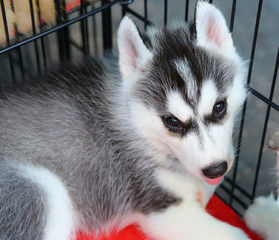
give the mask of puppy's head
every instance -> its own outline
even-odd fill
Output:
[[[232,142],[232,133],[234,120],[246,97],[246,90],[244,82],[245,70],[243,63],[235,50],[232,39],[221,12],[211,4],[201,1],[196,6],[194,25],[190,28],[184,23],[177,24],[170,28],[165,29],[151,28],[145,35],[141,35],[133,22],[128,16],[122,20],[118,33],[119,57],[120,70],[123,80],[123,90],[130,113],[130,120],[136,132],[149,142],[152,148],[164,154],[167,158],[162,158],[162,164],[172,161],[175,164],[182,164],[187,171],[196,176],[204,179],[211,184],[216,184],[220,182],[222,176],[231,168],[234,157]]]

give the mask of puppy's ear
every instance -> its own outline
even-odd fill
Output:
[[[129,77],[138,70],[144,67],[147,63],[152,57],[152,54],[145,45],[140,35],[136,26],[129,16],[125,16],[121,22],[118,31],[117,39],[118,43],[119,57],[119,61],[120,71],[123,77]]]
[[[228,28],[224,17],[220,11],[214,6],[204,1],[198,1],[196,6],[195,15],[195,27],[197,44],[204,47],[213,48],[217,48],[221,50],[228,51],[234,51],[234,48],[232,38]]]

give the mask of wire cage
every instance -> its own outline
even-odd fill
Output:
[[[144,0],[140,1],[126,0],[0,0],[0,88],[16,84],[32,75],[45,72],[54,65],[65,60],[78,60],[82,55],[104,53],[108,50],[116,49],[115,34],[122,16],[128,13],[132,15],[140,29],[144,30],[151,24],[164,26],[175,20],[187,21],[193,17],[196,0],[168,0]],[[277,78],[279,59],[278,47],[279,29],[275,24],[279,22],[279,4],[278,0],[262,1],[245,0],[241,1],[233,0],[229,1],[211,0],[224,14],[231,32],[232,32],[236,47],[247,61],[248,67],[247,83],[250,93],[249,101],[245,103],[244,107],[238,122],[235,136],[236,152],[236,161],[234,169],[228,175],[215,193],[236,212],[241,216],[247,207],[257,195],[266,195],[271,193],[275,183],[274,175],[275,163],[274,153],[265,150],[265,146],[268,136],[279,126],[279,86]]]

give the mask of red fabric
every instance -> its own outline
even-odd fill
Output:
[[[262,238],[255,233],[249,230],[246,226],[244,222],[230,207],[220,200],[217,196],[213,195],[206,208],[208,212],[209,213],[216,218],[220,220],[228,223],[243,230],[252,240],[263,240]]]
[[[80,6],[81,0],[76,0],[75,2],[69,3],[66,4],[66,12],[69,12],[79,6]]]
[[[86,235],[82,233],[79,233],[76,240],[152,240],[143,234],[136,226],[132,225],[129,226],[117,233],[113,233],[108,237],[104,236],[97,238],[91,237]]]
[[[245,224],[233,210],[227,205],[214,195],[211,199],[206,209],[210,214],[220,220],[228,223],[236,227],[240,228],[253,240],[264,240],[256,234],[252,232],[247,228]],[[102,237],[96,238],[88,236],[82,233],[79,233],[76,240],[151,240],[144,235],[136,226],[131,225],[117,233],[113,233],[108,237]]]

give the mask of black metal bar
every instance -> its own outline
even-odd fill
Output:
[[[75,6],[75,7],[67,11],[66,10],[67,15],[70,15],[75,12],[80,12],[81,8],[81,5],[77,6]],[[96,1],[85,0],[85,4],[84,4],[86,7],[90,5],[93,5],[95,1],[96,2],[99,2],[95,0]],[[62,0],[65,1],[67,0]],[[79,0],[82,1],[84,0]],[[88,3],[91,2],[93,3]],[[66,2],[65,3],[66,5]]]
[[[233,32],[234,24],[235,13],[237,0],[233,0],[232,7],[231,15],[230,24],[230,32],[232,33]]]
[[[9,46],[10,45],[9,32],[7,21],[5,7],[4,1],[1,1],[1,8],[3,21],[4,27],[4,29],[6,37],[7,46]]]
[[[45,72],[47,68],[46,54],[45,49],[44,38],[42,38],[44,37],[40,38],[41,42],[42,53],[43,57],[43,61]],[[39,23],[39,28],[41,33],[43,31],[42,28],[41,10],[39,0],[36,0],[37,7],[37,11]]]
[[[238,216],[243,217],[243,213],[242,213],[239,211],[238,210],[236,207],[232,206],[229,207],[238,215]],[[244,208],[247,209],[247,208],[248,207]]]
[[[122,17],[124,17],[125,16],[127,12],[127,7],[128,9],[127,5],[124,5],[123,3],[122,8]]]
[[[10,67],[12,76],[12,81],[14,85],[16,84],[16,80],[14,66],[12,57],[12,53],[10,51],[8,54]]]
[[[33,1],[31,0],[29,0],[30,12],[32,27],[33,36],[34,35],[36,35],[36,28],[35,21],[34,10]],[[40,61],[38,46],[37,41],[38,40],[34,40],[34,44],[36,59],[37,69],[39,74],[41,72]]]
[[[82,39],[83,52],[84,54],[88,54],[89,52],[89,44],[88,27],[88,23],[87,19],[82,19],[80,23],[81,23],[81,27]],[[87,12],[86,0],[81,0],[80,15],[81,16]]]
[[[55,31],[57,31],[58,44],[59,50],[59,57],[61,62],[67,60],[65,59],[70,59],[70,53],[69,38],[69,34],[67,26],[62,27],[64,28],[59,28]],[[63,23],[64,20],[65,22],[67,18],[66,9],[66,5],[65,0],[59,1],[61,0],[55,0],[56,20],[59,26],[60,24],[60,27]],[[62,9],[61,7],[62,4]]]
[[[261,17],[261,13],[263,0],[259,0],[258,8],[257,13],[256,22],[254,32],[253,41],[251,50],[250,61],[249,67],[247,80],[247,84],[249,84],[251,80],[251,76],[253,67],[255,52],[257,41],[258,31]]]
[[[126,6],[131,4],[135,1],[133,0],[121,0],[119,1],[122,6],[126,5]]]
[[[126,16],[125,15],[127,11],[128,5],[129,5],[135,1],[133,0],[120,0],[119,2],[121,6],[122,4],[122,16]]]
[[[234,197],[234,200],[238,202],[242,207],[247,208],[248,204],[247,204],[243,201],[237,196],[233,193],[233,195],[230,191],[230,189],[223,185],[220,186],[222,189],[223,190],[228,194],[231,195],[231,193]]]
[[[6,16],[4,1],[1,1],[2,16],[3,18],[4,27],[6,38],[7,46],[10,46],[9,32]],[[8,56],[10,67],[11,74],[12,76],[12,81],[14,85],[16,83],[14,67],[12,56],[12,53],[10,52],[8,52]]]
[[[67,61],[68,60],[71,58],[70,46],[69,42],[70,36],[69,29],[70,28],[66,27],[62,29],[61,34],[63,35],[63,39],[64,53],[64,57]],[[67,22],[68,18],[68,16],[66,10],[66,1],[64,0],[62,2],[63,6],[62,9],[62,13],[63,21]]]
[[[240,216],[244,215],[238,211],[239,210],[234,207],[235,206],[229,205],[232,210],[237,214]],[[227,203],[223,197],[218,193],[215,193],[217,197],[223,201],[223,202],[227,204]]]
[[[42,25],[41,12],[39,0],[36,0],[37,10],[38,17],[39,23],[39,29],[42,30]]]
[[[277,111],[279,111],[279,105],[278,105],[275,103],[271,101],[260,93],[254,89],[253,88],[249,88],[249,91],[258,98],[266,103],[271,107]]]
[[[32,31],[35,36],[36,33],[35,18],[34,13],[34,9],[33,2],[34,1],[30,0],[29,1],[30,15],[32,27]]]
[[[107,5],[91,11],[86,14],[83,15],[74,19],[69,20],[66,22],[58,26],[41,33],[22,41],[23,42],[18,43],[4,49],[0,50],[0,54],[10,51],[12,49],[17,48],[17,47],[28,43],[34,41],[34,40],[42,37],[55,32],[79,21],[82,19],[86,18],[99,12],[101,12],[101,11],[109,6],[111,6],[120,1],[118,0],[114,0],[114,1]]]
[[[239,158],[240,154],[240,150],[242,139],[244,125],[245,119],[245,115],[247,107],[247,100],[246,100],[243,106],[242,112],[241,115],[241,121],[240,126],[238,139],[237,146],[237,152],[236,154],[234,166],[235,166],[233,170],[232,179],[233,182],[236,183],[236,177],[238,170]],[[235,188],[235,184],[234,183],[231,187],[231,193],[229,201],[229,205],[232,205],[233,199],[233,193]]]
[[[59,25],[62,21],[61,15],[61,11],[60,0],[54,0],[55,2],[56,17],[56,20]],[[65,0],[64,3],[65,5]]]
[[[76,48],[78,50],[82,52],[83,52],[84,48],[83,50],[83,46],[78,45],[76,42],[71,39],[69,40],[71,45],[71,46]]]
[[[93,44],[95,53],[96,53],[98,49],[97,34],[97,29],[96,18],[94,14],[92,17],[93,36],[94,40]],[[95,10],[95,3],[93,3],[92,6],[93,10]]]
[[[186,0],[185,9],[185,21],[187,21],[188,23],[189,11],[189,0]]]
[[[19,63],[21,72],[21,77],[23,80],[25,75],[24,72],[24,68],[22,59],[21,48],[20,47],[18,48],[17,49],[19,59]]]
[[[168,0],[164,0],[164,26],[168,25],[167,24],[168,12]]]
[[[45,45],[43,37],[41,39],[42,53],[44,66],[45,72],[47,69],[47,61],[46,56]]]
[[[245,122],[245,117],[247,106],[247,100],[246,100],[243,106],[241,117],[241,120],[239,134],[237,146],[237,151],[235,161],[235,167],[233,171],[233,176],[232,181],[235,182],[236,182],[236,177],[238,169],[239,158],[240,154],[240,148],[242,140],[244,124]],[[247,78],[247,84],[251,83],[250,82],[252,70],[253,63],[256,45],[256,40],[258,33],[259,24],[260,20],[262,5],[262,0],[259,0],[256,22],[254,32],[253,44],[252,45],[250,60],[249,71]],[[231,196],[229,201],[229,205],[232,205],[233,197]],[[232,185],[231,191],[233,195],[235,185]]]
[[[56,30],[57,35],[57,39],[58,45],[59,55],[60,61],[62,61],[64,57],[64,53],[63,48],[61,45],[62,39],[61,31],[58,30],[61,30],[56,27],[57,29],[53,31],[54,33]],[[55,0],[55,5],[56,17],[56,21],[59,26],[62,23],[61,12],[60,0]],[[43,37],[44,36],[42,32],[40,35],[39,33],[39,37]],[[34,40],[31,37],[30,41]],[[21,43],[24,44],[24,42]],[[49,31],[45,32],[46,33]]]
[[[144,17],[147,21],[148,17],[148,14],[147,7],[148,9],[147,4],[147,0],[144,0]],[[145,31],[147,28],[147,24],[148,23],[144,22],[144,27]]]
[[[105,51],[113,49],[112,48],[112,22],[111,13],[111,9],[110,7],[106,7],[102,12],[102,21],[103,39],[103,48]],[[103,7],[108,6],[108,0],[102,0],[102,5]]]
[[[152,22],[146,19],[142,16],[133,10],[133,9],[126,7],[126,12],[127,12],[131,14],[144,22],[148,25],[154,25]]]
[[[257,184],[258,180],[259,172],[262,159],[262,151],[264,144],[268,122],[270,114],[271,107],[269,104],[267,107],[266,115],[264,123],[264,126],[262,134],[261,143],[259,151],[258,160],[257,164],[255,177],[253,186],[253,190],[252,194],[253,198],[255,197]],[[274,94],[275,86],[278,72],[279,58],[279,47],[277,51],[277,56],[275,65],[274,69],[273,78],[270,91],[269,100],[272,101]]]
[[[225,181],[231,185],[233,185],[235,189],[237,189],[239,191],[249,199],[252,200],[252,195],[250,194],[238,184],[234,181],[233,181],[230,179],[226,177],[225,176]]]

